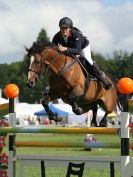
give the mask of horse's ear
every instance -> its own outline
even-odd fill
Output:
[[[24,47],[27,52],[29,52],[29,47],[28,49],[25,45]]]

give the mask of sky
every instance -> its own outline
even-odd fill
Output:
[[[91,48],[94,52],[98,52],[105,56],[109,56],[113,54],[114,50],[121,50],[126,51],[130,53],[133,52],[133,0],[68,0],[8,0],[0,0],[0,60],[0,64],[5,63],[10,63],[23,60],[23,58],[26,53],[24,46],[30,47],[37,37],[41,29],[44,28],[51,40],[55,33],[59,31],[58,23],[61,18],[66,16],[72,19],[75,27],[79,28],[83,33],[89,39]]]

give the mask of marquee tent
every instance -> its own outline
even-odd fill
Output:
[[[59,116],[68,116],[70,114],[74,114],[72,111],[72,109],[70,105],[66,104],[50,104],[49,106],[52,112],[58,115]],[[47,114],[45,110],[45,109],[38,111],[34,113],[35,115],[40,116],[46,116]]]

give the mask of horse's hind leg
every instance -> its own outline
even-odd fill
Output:
[[[96,105],[94,105],[91,109],[93,113],[92,121],[91,122],[91,126],[96,126],[97,127],[98,126],[97,121],[97,116],[98,106]]]
[[[99,126],[102,127],[107,127],[107,117],[108,113],[106,111],[104,116],[99,123]]]
[[[55,120],[53,121],[58,122],[62,120],[63,119],[57,116],[57,115],[53,113],[49,107],[48,103],[53,100],[51,99],[50,95],[53,93],[49,91],[51,90],[46,89],[45,93],[44,94],[43,100],[42,101],[42,105],[46,111],[50,120]]]

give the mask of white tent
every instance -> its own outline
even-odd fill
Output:
[[[0,104],[2,104],[9,103],[8,99],[7,99],[0,97]]]
[[[34,114],[35,112],[41,110],[39,109],[43,109],[42,104],[36,104],[20,103],[15,103],[15,107],[14,107],[16,115],[16,119],[19,121],[20,125],[24,126],[23,125],[24,119],[30,119],[32,120],[36,118],[36,116]],[[7,118],[10,116],[8,115],[4,116]]]
[[[38,111],[43,108],[41,104],[35,104],[21,103],[16,103],[15,106],[16,117],[19,121],[19,124],[23,126],[24,124],[24,120],[27,119],[25,120],[29,119],[33,121],[34,121],[34,120],[36,116],[35,117],[34,112]]]
[[[42,105],[40,104],[35,104],[21,103],[16,103],[15,106],[15,110],[17,117],[22,116],[34,116],[34,114],[35,112],[41,110],[39,109],[43,109]]]

